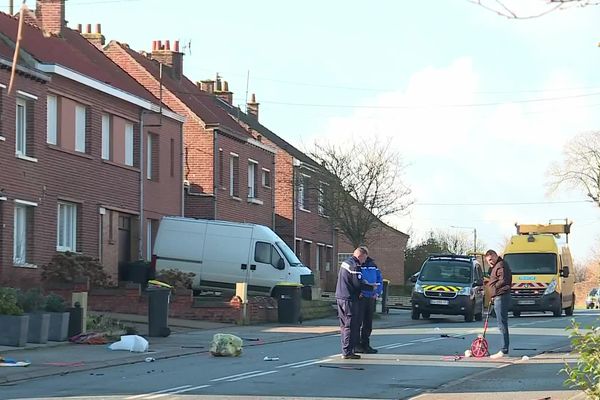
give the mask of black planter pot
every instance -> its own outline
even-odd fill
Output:
[[[20,316],[0,315],[0,325],[3,329],[0,329],[0,345],[20,347],[24,347],[27,341],[29,321],[29,316],[27,315]]]

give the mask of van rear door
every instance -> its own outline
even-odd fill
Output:
[[[252,226],[245,226],[229,224],[209,223],[207,227],[201,284],[203,286],[234,289],[237,282],[247,282],[249,267],[248,263],[251,244],[252,230]]]
[[[156,265],[157,271],[168,269],[177,269],[186,272],[192,272],[196,274],[194,281],[197,282],[200,278],[202,271],[202,262],[205,239],[206,224],[194,221],[185,221],[167,218],[163,218],[160,224],[153,253],[156,257]]]

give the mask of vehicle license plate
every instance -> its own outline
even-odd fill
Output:
[[[535,301],[533,300],[520,300],[519,299],[518,304],[523,305],[534,305],[535,303]]]
[[[449,301],[447,300],[432,299],[431,301],[430,299],[430,304],[435,305],[448,305],[449,303]]]

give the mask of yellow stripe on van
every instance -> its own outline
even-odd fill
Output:
[[[453,286],[437,285],[423,285],[423,289],[428,291],[445,292],[456,292],[460,291],[460,287]]]

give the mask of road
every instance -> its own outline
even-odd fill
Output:
[[[339,335],[333,334],[299,340],[247,347],[240,358],[215,358],[205,353],[162,360],[39,379],[11,385],[0,386],[0,399],[49,398],[82,398],[139,400],[184,398],[188,399],[237,398],[241,399],[294,398],[437,399],[481,399],[494,392],[494,399],[541,399],[549,396],[553,399],[572,398],[577,393],[568,391],[562,386],[563,376],[557,374],[566,361],[574,361],[573,356],[555,352],[568,349],[569,341],[565,328],[570,322],[569,317],[554,318],[549,314],[529,315],[519,318],[510,317],[511,345],[510,357],[498,360],[472,358],[455,360],[454,356],[463,354],[482,327],[482,322],[464,323],[460,317],[433,317],[429,320],[411,321],[407,310],[402,312],[399,327],[374,330],[371,343],[380,350],[378,354],[365,356],[360,360],[341,360],[339,356]],[[598,320],[599,311],[578,311],[574,317],[584,325]],[[491,351],[497,350],[501,343],[493,318],[488,335]],[[279,357],[278,361],[264,361],[264,356]]]

